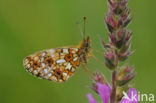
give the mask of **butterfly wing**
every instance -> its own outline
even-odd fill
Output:
[[[39,52],[36,53],[29,56],[24,59],[24,66],[27,70],[29,72],[33,75],[34,75],[41,78],[50,80],[58,82],[63,82],[69,79],[75,71],[76,69],[80,64],[80,58],[78,54],[79,53],[79,49],[77,48],[58,48],[56,49],[52,49],[46,50]]]

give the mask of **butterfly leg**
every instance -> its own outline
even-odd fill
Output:
[[[101,61],[94,55],[91,56],[101,65],[104,66],[105,64]]]
[[[102,62],[91,52],[95,51],[92,49],[89,54],[88,57],[89,59],[91,57],[95,59],[100,65],[104,66],[104,63]],[[103,54],[103,56],[104,56],[104,55]]]
[[[92,49],[92,53],[93,52],[100,54],[100,55],[104,56],[104,52],[98,51],[100,50]]]
[[[89,70],[83,63],[82,65],[83,69],[88,73],[91,78],[92,80],[93,78],[94,73]]]

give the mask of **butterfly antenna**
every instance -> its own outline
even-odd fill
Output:
[[[76,22],[76,24],[77,24],[81,34],[81,35],[83,39],[83,34],[82,29],[79,22]]]
[[[83,38],[85,38],[86,26],[86,16],[83,17],[84,21],[84,27]]]

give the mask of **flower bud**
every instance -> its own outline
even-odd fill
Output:
[[[120,71],[117,76],[117,84],[118,86],[122,86],[126,84],[134,78],[136,74],[135,73],[133,70],[134,70],[134,66],[130,67],[129,66],[127,63],[126,65],[125,65],[122,67],[121,67]]]
[[[117,32],[115,32],[109,35],[110,39],[114,46],[115,46],[120,49],[121,48],[122,48],[125,43],[126,30],[124,29],[122,29]]]
[[[129,49],[131,45],[131,38],[132,32],[128,32],[128,33],[125,38],[124,43],[122,48],[120,49],[119,54],[123,54],[127,52]]]
[[[118,27],[118,23],[115,19],[113,14],[112,13],[108,13],[106,17],[105,22],[110,33],[114,32],[117,27]]]
[[[117,62],[115,61],[117,61],[115,53],[112,49],[111,51],[105,51],[105,64],[110,70],[114,70],[117,64]]]
[[[121,1],[117,0],[108,0],[110,5],[109,4],[109,8],[117,15],[120,15],[124,12],[127,5],[127,0],[119,0]]]
[[[105,61],[105,65],[108,69],[113,70],[115,69],[118,63],[117,55],[117,51],[115,51],[114,45],[113,47],[111,43],[109,44],[105,44],[103,40],[102,40],[100,36],[100,40],[102,44],[102,45],[104,48],[104,55]]]
[[[99,72],[95,72],[94,74],[93,83],[91,89],[97,93],[98,93],[98,88],[97,83],[99,83],[103,84],[108,85],[108,84],[103,75]]]
[[[126,84],[133,79],[136,75],[135,73],[133,73],[126,75],[122,80],[118,80],[117,83],[117,85],[121,86]]]
[[[128,51],[124,53],[120,52],[118,56],[118,58],[120,61],[124,61],[130,57],[135,51],[136,50],[132,51],[130,51],[132,52]]]
[[[125,85],[121,87],[118,87],[117,89],[116,96],[117,98],[116,99],[117,101],[121,101],[121,100],[124,95],[123,94],[123,90],[125,92],[129,90],[129,89],[133,87],[132,85],[128,84],[129,85]]]
[[[126,28],[133,18],[133,17],[129,18],[128,18],[121,23],[123,24],[119,27],[123,28]]]

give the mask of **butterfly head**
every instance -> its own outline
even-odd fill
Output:
[[[89,36],[85,38],[81,41],[80,48],[86,52],[88,52],[90,48],[90,40]]]

